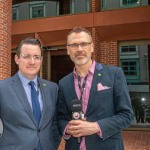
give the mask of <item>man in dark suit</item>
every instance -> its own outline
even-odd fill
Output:
[[[39,72],[42,61],[42,54],[41,52],[42,48],[40,43],[38,39],[31,38],[27,38],[22,40],[20,44],[17,48],[15,58],[15,62],[18,64],[19,70],[13,77],[0,81],[0,118],[2,121],[3,127],[3,131],[2,135],[0,139],[0,150],[57,150],[60,141],[60,137],[57,126],[56,113],[56,107],[58,92],[58,88],[56,84],[52,82],[42,79],[37,76],[38,72]]]
[[[59,87],[58,110],[58,123],[60,131],[62,135],[66,141],[65,149],[68,150],[123,150],[124,148],[121,136],[121,130],[129,126],[132,122],[133,116],[132,108],[125,78],[122,69],[118,67],[112,66],[103,65],[91,59],[92,52],[94,51],[94,48],[90,32],[85,29],[81,27],[76,27],[68,34],[67,41],[67,52],[71,59],[75,65],[74,71],[59,81]],[[71,104],[73,99],[77,99],[82,101],[82,110],[85,116],[80,120],[73,120],[72,117]],[[81,138],[81,142],[80,145],[77,141],[77,138]]]

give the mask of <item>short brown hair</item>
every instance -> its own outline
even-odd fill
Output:
[[[40,39],[34,38],[29,37],[24,39],[23,39],[17,47],[16,50],[16,55],[19,56],[21,52],[21,48],[23,44],[29,44],[34,45],[38,45],[41,50],[42,53],[42,46],[39,40]]]
[[[91,39],[92,42],[92,37],[91,32],[90,32],[84,28],[79,26],[78,26],[74,28],[68,33],[67,38],[67,42],[68,40],[69,35],[71,35],[73,33],[77,33],[84,32],[88,34]]]

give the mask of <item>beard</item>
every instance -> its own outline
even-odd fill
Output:
[[[78,59],[80,58],[74,57],[70,59],[74,62],[75,65],[80,66],[87,64],[91,59],[91,55],[87,55],[89,56],[83,56],[85,57]]]

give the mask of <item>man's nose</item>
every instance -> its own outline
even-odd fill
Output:
[[[79,44],[77,49],[78,51],[82,51],[83,49],[81,45]]]
[[[35,63],[35,61],[34,57],[31,57],[30,60],[31,63]]]

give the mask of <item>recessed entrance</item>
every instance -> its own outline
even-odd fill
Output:
[[[64,55],[60,56],[51,56],[51,81],[58,83],[61,78],[62,78],[73,71],[74,64],[73,63],[70,59],[71,58],[67,55]]]

